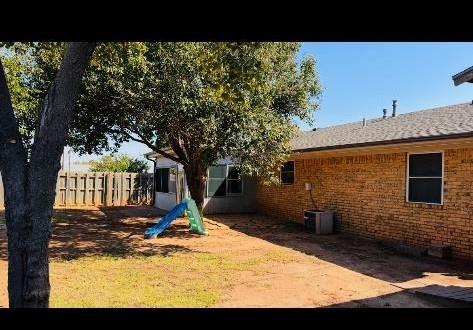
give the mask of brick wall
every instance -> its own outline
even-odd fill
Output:
[[[263,214],[289,219],[300,218],[304,209],[313,208],[309,193],[304,188],[305,182],[312,182],[314,199],[317,207],[335,210],[337,230],[371,238],[387,240],[395,240],[406,244],[425,247],[433,243],[443,243],[451,245],[454,258],[473,259],[473,147],[463,149],[449,149],[444,151],[444,205],[413,204],[405,202],[406,190],[406,163],[407,153],[403,152],[386,154],[363,154],[352,156],[318,158],[295,160],[295,185],[269,186],[257,185],[257,211]]]

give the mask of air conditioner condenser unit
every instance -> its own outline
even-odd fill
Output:
[[[324,210],[319,210],[311,209],[304,211],[304,226],[311,231],[315,232],[315,234],[321,235],[328,234],[332,234],[334,231],[334,220],[333,222],[334,215],[334,211]]]

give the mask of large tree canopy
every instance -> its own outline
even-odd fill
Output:
[[[106,43],[97,47],[90,65],[85,74],[76,114],[74,118],[68,142],[75,150],[84,153],[112,151],[125,141],[134,140],[143,143],[153,150],[184,165],[192,197],[200,207],[203,201],[203,191],[207,168],[220,158],[229,157],[239,161],[241,173],[268,178],[273,177],[278,164],[285,159],[289,150],[289,141],[298,128],[291,122],[294,117],[310,122],[321,91],[313,57],[296,60],[300,44],[294,43]],[[24,107],[33,106],[35,102],[27,103],[28,95],[41,93],[56,68],[62,44],[46,44],[17,45],[13,62],[28,66],[17,84],[26,86],[29,93],[19,88],[17,104],[28,103]],[[25,117],[35,111],[31,108],[25,112]],[[25,132],[29,123],[25,120]]]

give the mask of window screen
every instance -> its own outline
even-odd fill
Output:
[[[442,168],[442,153],[430,153],[426,154],[413,154],[409,155],[408,182],[408,202],[417,202],[441,204],[442,202],[443,177]]]
[[[289,161],[284,163],[281,169],[281,183],[284,184],[293,184],[294,182],[294,178],[295,166],[294,161]]]

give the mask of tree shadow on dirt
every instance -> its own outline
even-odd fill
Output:
[[[386,308],[415,307],[433,307],[462,308],[471,308],[473,304],[469,302],[457,300],[431,295],[424,294],[416,291],[417,289],[427,291],[431,289],[436,289],[437,285],[432,285],[430,286],[415,288],[408,290],[403,290],[398,292],[362,299],[357,299],[345,302],[324,306],[324,308]],[[463,288],[454,286],[450,286],[445,289],[452,290],[459,290]],[[414,295],[417,299],[413,299]]]
[[[140,256],[151,256],[155,255],[168,256],[175,253],[193,252],[189,248],[176,244],[164,244],[159,238],[176,238],[185,240],[194,238],[199,235],[189,233],[186,219],[177,219],[158,239],[151,239],[145,240],[143,236],[145,230],[154,224],[157,218],[163,215],[163,211],[152,207],[135,206],[131,207],[106,207],[94,209],[86,209],[54,210],[54,216],[55,222],[53,226],[52,237],[49,245],[50,259],[72,260],[88,256],[104,256],[117,257]],[[7,260],[7,240],[5,230],[0,230],[0,259]]]
[[[275,244],[289,248],[365,275],[389,282],[401,282],[424,277],[426,273],[454,274],[460,278],[470,278],[473,273],[473,267],[453,261],[436,260],[425,257],[412,257],[401,255],[375,241],[343,234],[323,235],[316,235],[305,230],[303,226],[287,221],[274,219],[256,214],[249,215],[233,214],[221,214],[217,215],[208,215],[209,219],[224,224],[234,230],[239,231],[247,235],[259,238]]]

